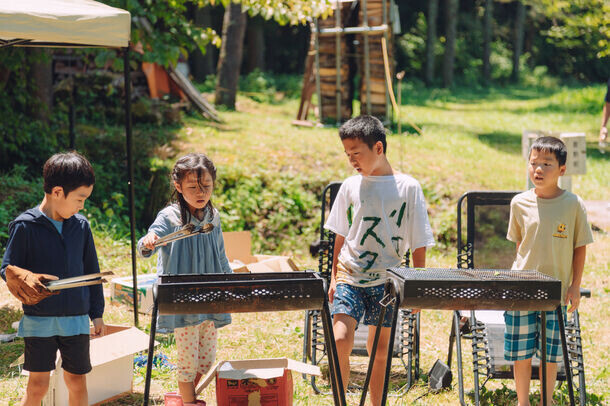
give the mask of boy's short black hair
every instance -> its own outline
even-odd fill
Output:
[[[554,154],[560,166],[566,165],[567,155],[567,150],[566,146],[561,139],[555,137],[549,136],[544,136],[536,139],[531,146],[529,152],[528,157],[531,156],[531,150],[543,151],[548,152]]]
[[[50,157],[45,163],[43,168],[44,192],[50,194],[55,186],[59,186],[63,188],[64,196],[66,196],[72,191],[82,186],[90,186],[95,184],[95,177],[93,169],[90,163],[85,157],[74,151],[70,152],[58,153]]]
[[[339,128],[339,135],[341,140],[348,139],[359,139],[368,145],[371,150],[378,141],[382,142],[384,155],[386,152],[387,147],[386,138],[386,131],[381,121],[375,117],[368,115],[362,115],[357,117],[350,119]]]

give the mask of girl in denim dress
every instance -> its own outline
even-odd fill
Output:
[[[193,153],[180,158],[176,163],[172,172],[172,183],[174,190],[171,203],[159,212],[148,232],[138,243],[138,250],[143,257],[148,257],[159,251],[157,262],[158,275],[169,275],[223,273],[232,273],[225,251],[219,214],[212,204],[211,199],[216,177],[216,168],[210,159],[203,154]],[[231,323],[231,316],[227,314],[181,314],[176,315],[159,315],[157,322],[158,332],[174,333],[177,349],[177,360],[178,388],[184,405],[205,405],[204,401],[196,399],[195,388],[200,379],[213,365],[216,353],[217,329]],[[215,226],[211,232],[176,241],[156,248],[154,243],[160,238],[177,231],[189,223],[199,228],[209,223]]]

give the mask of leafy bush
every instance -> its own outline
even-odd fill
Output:
[[[219,166],[218,171],[223,175],[218,178],[212,201],[221,209],[224,230],[230,231],[239,230],[251,230],[253,235],[253,244],[255,252],[300,252],[309,242],[298,241],[301,235],[314,235],[318,225],[320,205],[318,194],[322,191],[322,182],[314,180],[307,180],[297,177],[269,172],[245,173],[243,169],[235,166]]]
[[[4,254],[4,248],[8,239],[8,224],[20,213],[25,210],[34,206],[41,201],[42,187],[42,179],[39,177],[32,177],[28,175],[26,166],[16,164],[10,172],[0,176],[0,255]]]

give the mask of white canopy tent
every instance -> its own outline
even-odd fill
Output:
[[[0,0],[0,40],[6,41],[20,41],[29,40],[30,45],[44,46],[49,44],[71,46],[93,46],[122,48],[127,47],[129,42],[131,17],[129,12],[91,0]]]
[[[95,47],[116,48],[122,51],[124,60],[125,96],[125,123],[128,173],[128,192],[130,208],[132,266],[134,292],[137,291],[134,203],[135,197],[133,177],[133,159],[132,154],[133,146],[131,130],[131,84],[129,68],[129,45],[131,30],[131,16],[129,12],[91,0],[0,0],[0,48],[9,46],[50,47]],[[138,326],[137,295],[134,295],[134,323]]]

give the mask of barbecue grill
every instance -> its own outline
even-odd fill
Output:
[[[487,270],[483,269],[391,268],[388,272],[388,280],[385,286],[386,299],[384,305],[389,306],[394,303],[395,308],[410,308],[452,310],[518,310],[557,311],[565,365],[569,365],[561,305],[561,281],[535,271]],[[369,364],[369,369],[367,374],[360,404],[364,404],[373,363],[382,320],[380,318]],[[388,362],[382,398],[382,405],[386,400],[390,365]],[[546,343],[546,316],[542,311],[542,342]],[[394,338],[396,327],[396,311],[395,311],[390,337],[390,343]],[[542,365],[546,360],[546,345],[542,345]],[[542,388],[546,383],[546,368],[542,368]],[[543,404],[546,404],[545,391],[541,391],[543,398]],[[460,378],[460,390],[464,384]],[[572,385],[570,376],[567,385]]]
[[[144,400],[144,406],[148,405],[157,314],[235,313],[304,310],[321,310],[325,339],[330,347],[329,365],[330,377],[335,405],[346,405],[345,396],[340,373],[326,291],[326,282],[317,273],[306,271],[300,272],[213,274],[163,275],[153,289],[154,303],[152,317]]]

